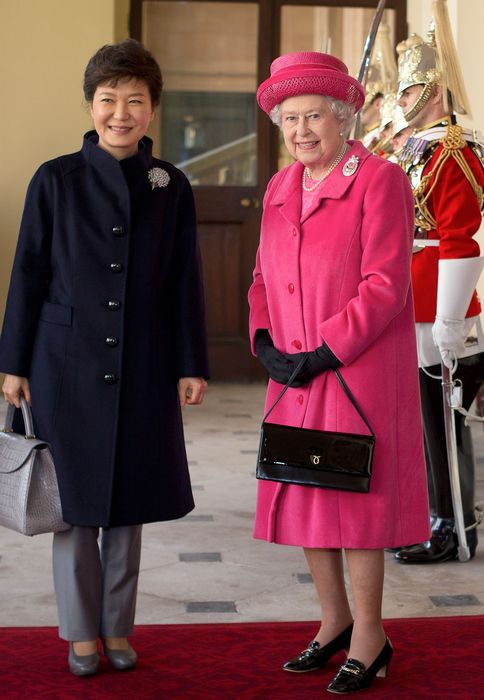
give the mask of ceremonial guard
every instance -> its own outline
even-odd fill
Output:
[[[368,79],[365,88],[366,93],[365,102],[361,115],[361,125],[363,130],[362,143],[367,149],[373,152],[375,144],[380,141],[380,108],[384,99],[383,89],[378,66],[370,65],[368,73]]]
[[[380,120],[379,140],[373,149],[369,149],[375,154],[387,159],[392,155],[393,151],[392,139],[393,133],[393,126],[396,118],[401,115],[401,108],[396,104],[397,100],[396,85],[392,91],[387,93],[384,98],[380,111],[381,121]]]
[[[365,101],[361,114],[361,125],[365,131],[361,140],[364,146],[373,153],[381,155],[382,143],[387,141],[389,133],[389,122],[388,117],[396,100],[397,66],[395,59],[390,37],[390,30],[387,24],[381,24],[377,32],[371,62],[368,68],[368,73],[365,85]]]
[[[409,126],[403,114],[401,107],[397,103],[393,112],[391,128],[391,137],[390,139],[392,152],[388,159],[398,163],[402,150],[413,131],[413,127]]]
[[[434,24],[427,41],[414,34],[400,48],[399,71],[399,104],[413,132],[399,154],[399,161],[409,176],[414,194],[416,226],[412,271],[420,373],[421,397],[429,488],[432,536],[428,542],[400,550],[394,555],[400,563],[416,564],[440,562],[454,559],[459,551],[456,530],[457,511],[453,506],[453,492],[449,475],[450,456],[447,449],[442,394],[442,371],[449,367],[458,386],[461,381],[463,413],[470,407],[484,378],[484,347],[479,319],[481,308],[474,286],[477,279],[473,280],[467,297],[462,285],[470,281],[467,264],[476,261],[480,248],[474,237],[480,227],[484,179],[482,149],[475,132],[458,125],[454,113],[470,115],[470,111],[452,37],[445,0],[435,0],[434,5]],[[455,459],[457,478],[460,482],[462,535],[470,556],[474,556],[477,544],[477,523],[474,495],[474,459],[470,429],[461,413],[448,409],[455,414],[457,453]],[[464,276],[455,270],[464,266]]]

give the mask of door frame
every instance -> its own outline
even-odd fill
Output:
[[[258,70],[257,77],[258,86],[269,76],[271,62],[280,54],[281,10],[284,5],[292,5],[329,7],[370,8],[376,9],[377,0],[212,0],[223,4],[239,3],[259,4],[259,13],[257,61]],[[278,134],[269,119],[263,117],[259,109],[257,115],[257,147],[259,152],[268,156],[257,158],[257,186],[261,197],[268,181],[277,170],[279,145]],[[397,43],[407,37],[408,26],[407,21],[407,0],[387,0],[386,9],[396,10],[395,25],[395,38]],[[153,0],[130,0],[129,28],[131,37],[142,40],[142,6],[144,2]],[[182,2],[185,0],[154,0],[157,2]],[[191,0],[191,2],[205,2],[208,0]],[[265,40],[261,41],[262,36]]]
[[[230,332],[218,334],[210,332],[208,340],[212,378],[220,380],[250,381],[265,378],[265,373],[259,362],[251,355],[247,335],[248,307],[246,299],[259,238],[261,208],[259,208],[267,183],[278,168],[279,150],[279,132],[261,110],[257,109],[256,127],[257,141],[257,182],[253,185],[242,186],[232,185],[198,185],[193,188],[195,198],[201,246],[210,228],[204,229],[213,225],[213,230],[223,230],[223,226],[238,227],[243,234],[237,257],[240,277],[231,276],[230,280],[237,279],[239,287],[236,304],[226,308],[234,310],[237,324],[230,326]],[[258,5],[257,86],[269,76],[271,63],[280,53],[281,15],[283,6],[320,7],[341,7],[342,1],[346,7],[362,9],[376,8],[376,0],[208,0],[212,2]],[[406,0],[387,0],[387,8],[396,10],[395,30],[397,42],[406,37]],[[152,0],[131,0],[130,35],[141,41],[143,2]],[[211,270],[212,259],[207,256],[204,265],[204,271]],[[244,200],[252,203],[249,209],[240,210]],[[158,2],[184,2],[184,0],[154,0]],[[209,292],[211,304],[217,296]],[[223,270],[230,270],[230,265],[222,264]],[[189,0],[193,2],[206,2],[206,0]]]

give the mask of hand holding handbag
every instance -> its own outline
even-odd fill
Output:
[[[375,438],[374,432],[355,399],[337,369],[333,371],[345,393],[369,430],[370,435],[337,432],[308,429],[265,422],[268,417],[289,387],[304,363],[306,358],[302,358],[283,389],[264,417],[262,424],[256,477],[260,479],[292,484],[365,493],[369,491]]]
[[[30,409],[25,399],[21,397],[21,407],[26,432],[25,436],[14,433],[12,427],[15,407],[9,404],[4,429],[0,431],[0,525],[27,535],[33,535],[50,532],[59,532],[72,527],[63,521],[57,480],[52,456],[47,442],[37,439],[33,432],[33,423]]]

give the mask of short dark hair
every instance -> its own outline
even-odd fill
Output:
[[[383,96],[385,95],[381,92],[376,92],[373,96],[370,102],[370,105],[374,103],[377,99],[385,97]]]
[[[90,59],[85,69],[83,87],[85,98],[88,102],[92,102],[97,86],[107,83],[114,88],[122,78],[135,78],[145,81],[149,90],[153,107],[159,104],[163,84],[160,67],[150,52],[137,40],[130,38],[115,44],[102,46]]]

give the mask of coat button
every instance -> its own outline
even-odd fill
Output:
[[[292,341],[292,345],[298,350],[300,350],[302,349],[302,345],[301,341],[297,339]]]
[[[294,284],[293,283],[289,283],[291,284],[288,284],[288,290],[290,294],[293,294],[295,290]]]
[[[302,405],[304,400],[304,396],[301,394],[300,393],[297,397],[297,402],[301,405]]]
[[[109,300],[107,304],[109,309],[112,310],[117,310],[119,309],[121,305],[120,301],[116,300]]]
[[[121,237],[125,235],[125,230],[123,226],[113,226],[112,228],[112,232],[114,236],[119,237]]]
[[[292,233],[294,237],[297,236],[298,232],[297,233],[297,229],[293,229],[292,232]]]
[[[105,343],[109,346],[114,347],[118,345],[118,339],[115,337],[108,337],[105,339]]]
[[[111,263],[109,267],[110,267],[111,272],[116,273],[118,273],[122,271],[123,270],[123,266],[122,263]]]
[[[110,373],[108,373],[104,375],[104,382],[108,384],[113,384],[116,382],[117,382],[118,377],[114,374]]]

